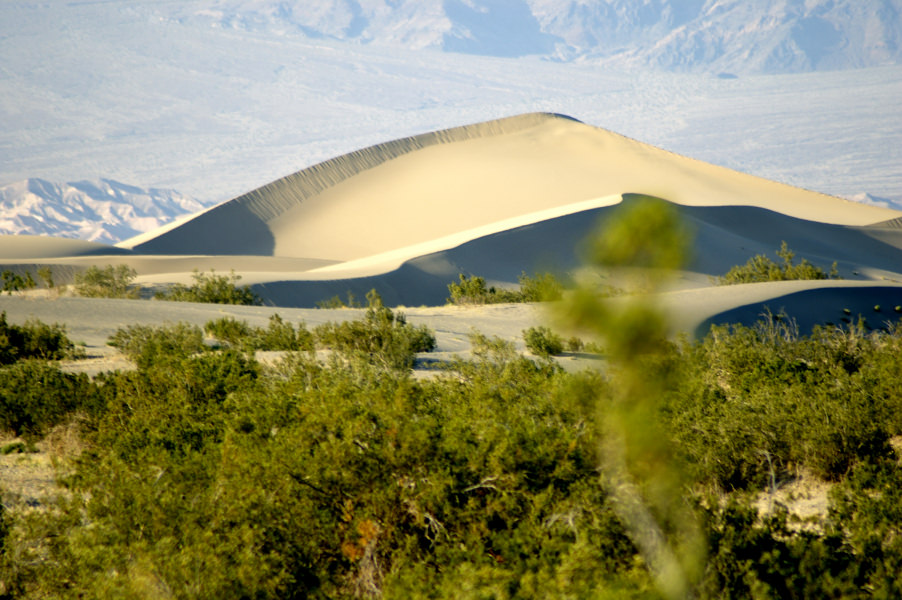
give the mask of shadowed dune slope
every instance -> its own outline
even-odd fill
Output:
[[[178,226],[119,244],[143,254],[225,254],[266,255],[349,261],[421,243],[525,214],[602,197],[627,193],[647,194],[688,206],[744,205],[770,209],[798,218],[834,224],[865,225],[899,217],[898,212],[858,204],[758,178],[679,156],[557,114],[528,114],[391,141],[326,161],[274,182],[211,209]]]
[[[370,289],[377,288],[387,303],[412,306],[441,304],[448,296],[447,285],[461,273],[481,275],[490,285],[514,286],[520,273],[551,271],[564,277],[582,264],[581,242],[596,231],[615,207],[606,206],[554,218],[486,235],[447,249],[415,257],[394,268],[384,270],[378,262],[363,268],[339,264],[304,274],[303,281],[272,280],[259,284],[258,292],[279,305],[308,307],[336,295],[344,299],[349,292],[359,299]],[[694,234],[692,257],[681,280],[674,282],[677,287],[708,287],[710,278],[725,274],[732,266],[745,263],[754,254],[764,254],[774,259],[782,241],[787,241],[794,252],[828,271],[834,260],[842,277],[847,280],[879,280],[902,284],[902,229],[881,229],[882,238],[874,236],[874,228],[820,223],[796,218],[763,208],[740,206],[677,206],[678,211]],[[624,203],[632,202],[636,196],[626,195]]]

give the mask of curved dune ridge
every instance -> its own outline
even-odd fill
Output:
[[[128,264],[137,270],[141,284],[190,283],[192,270],[234,270],[268,302],[283,307],[310,307],[322,300],[350,292],[360,299],[374,286],[389,304],[432,305],[444,303],[448,285],[460,272],[481,275],[494,285],[513,285],[520,273],[548,270],[566,273],[580,266],[579,245],[619,203],[650,195],[673,203],[696,233],[694,258],[675,285],[681,288],[708,288],[713,277],[757,254],[773,255],[784,239],[801,256],[827,269],[834,260],[847,283],[806,283],[805,303],[821,291],[835,303],[838,294],[854,294],[865,306],[879,283],[881,304],[902,305],[902,296],[893,299],[902,286],[902,212],[857,203],[773,182],[668,152],[564,116],[544,113],[516,116],[387,142],[328,160],[278,180],[184,220],[112,246],[25,237],[0,239],[0,263],[21,270],[31,265],[59,265],[62,279],[89,265]],[[677,295],[677,304],[695,313],[694,324],[733,311],[751,297],[740,289]],[[767,298],[784,298],[786,289],[762,283],[744,314],[753,314]]]

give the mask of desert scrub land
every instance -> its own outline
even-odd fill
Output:
[[[471,359],[452,358],[430,378],[415,378],[411,366],[435,345],[434,332],[385,307],[374,292],[360,319],[313,328],[273,318],[265,328],[219,318],[205,328],[218,339],[211,345],[198,325],[125,326],[109,339],[134,362],[135,369],[69,377],[51,359],[17,359],[0,370],[0,398],[18,417],[2,426],[25,441],[9,451],[26,451],[62,428],[79,438],[57,462],[59,493],[31,511],[11,502],[0,516],[0,594],[6,597],[361,598],[722,598],[899,597],[902,562],[902,469],[897,449],[902,431],[902,329],[896,323],[871,332],[862,325],[823,327],[801,336],[788,315],[769,316],[753,326],[719,326],[697,341],[667,338],[664,318],[645,297],[612,304],[589,289],[575,289],[560,310],[604,354],[604,367],[568,374],[550,356],[551,329],[534,329],[530,335],[546,350],[535,361],[518,353],[510,341],[473,332]],[[644,235],[660,244],[656,249],[638,239],[627,215],[593,249],[598,264],[674,265],[683,237],[668,214],[650,204],[635,207]],[[830,490],[823,510],[801,514],[785,493],[801,478]],[[257,350],[291,346],[272,366],[256,360]]]
[[[181,597],[580,597],[660,595],[652,571],[617,507],[618,492],[600,464],[599,449],[617,433],[605,422],[624,382],[617,373],[565,373],[551,361],[524,359],[507,342],[476,335],[473,359],[453,361],[438,377],[418,381],[393,349],[381,357],[336,343],[334,360],[321,361],[304,348],[271,367],[260,365],[240,335],[218,349],[202,343],[200,328],[163,326],[122,330],[115,340],[136,362],[137,370],[88,377],[62,375],[51,360],[20,359],[0,370],[0,398],[23,416],[2,426],[39,444],[55,425],[78,431],[79,442],[58,464],[60,493],[38,510],[4,509],[1,578],[5,597],[144,596],[161,593]],[[654,432],[663,433],[672,457],[635,480],[642,490],[664,475],[678,477],[684,490],[673,508],[647,504],[665,539],[694,548],[694,565],[685,565],[687,589],[698,598],[898,595],[901,469],[891,442],[902,433],[899,354],[902,344],[900,330],[824,329],[800,337],[780,322],[764,321],[756,327],[719,327],[700,342],[663,343],[624,369],[667,374],[666,392],[656,405]],[[754,501],[804,473],[830,484],[829,510],[801,524],[786,505],[759,515]],[[363,319],[353,326],[376,337],[406,324]],[[407,333],[396,339],[397,348],[409,348]]]

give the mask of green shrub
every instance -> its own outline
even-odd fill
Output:
[[[859,562],[859,590],[866,590],[869,597],[893,598],[902,596],[902,586],[898,574],[902,568],[902,469],[895,460],[885,460],[869,464],[858,465],[843,482],[831,491],[831,502],[827,524],[831,530],[843,535]]]
[[[170,365],[173,361],[178,362],[190,356],[205,351],[206,347],[203,342],[203,333],[199,327],[182,322],[158,327],[142,325],[132,325],[125,328],[119,328],[108,341],[109,345],[117,348],[142,369],[150,368],[156,364]]]
[[[18,360],[31,358],[45,360],[58,360],[77,357],[80,353],[65,332],[65,327],[57,324],[49,325],[39,321],[28,321],[22,326],[8,324],[5,311],[0,314],[0,364],[10,364]]]
[[[696,345],[684,348],[680,369],[682,381],[667,397],[665,414],[680,448],[700,479],[725,489],[762,487],[774,478],[782,479],[801,467],[825,479],[837,480],[857,464],[883,459],[890,452],[889,439],[901,426],[895,415],[902,402],[898,392],[885,384],[902,376],[892,357],[902,346],[898,333],[866,332],[861,328],[819,328],[809,337],[797,337],[790,326],[775,328],[770,318],[764,325],[754,328],[740,326],[712,328],[711,334]]]
[[[1,275],[3,283],[2,289],[0,289],[0,292],[5,291],[11,295],[13,292],[30,289],[32,289],[37,286],[30,273],[26,272],[25,277],[22,276],[10,270],[4,270]]]
[[[499,337],[490,338],[476,330],[472,330],[468,336],[472,355],[482,361],[487,361],[490,363],[505,363],[514,360],[518,357],[514,344]]]
[[[78,296],[97,298],[138,298],[140,294],[140,289],[132,284],[138,273],[132,268],[123,264],[115,266],[109,265],[102,269],[96,266],[91,266],[85,271],[76,273],[74,277],[75,292]]]
[[[230,346],[230,347],[254,349],[255,328],[253,328],[245,321],[240,321],[232,317],[221,317],[221,318],[207,322],[204,327],[205,333],[213,337],[217,340]]]
[[[419,384],[406,377],[359,378],[353,370],[301,360],[287,378],[272,378],[263,386],[228,376],[240,354],[209,353],[187,359],[167,384],[150,384],[142,371],[105,376],[108,406],[87,431],[88,451],[78,460],[68,499],[49,512],[40,530],[16,545],[17,584],[31,596],[144,596],[162,586],[177,597],[306,597],[427,596],[464,587],[477,596],[503,589],[514,595],[584,595],[602,592],[609,581],[644,583],[641,573],[631,573],[636,555],[607,503],[594,466],[594,433],[573,408],[573,393],[557,391],[557,372],[520,359],[502,368],[471,364],[466,373]],[[194,366],[211,360],[220,366],[202,371],[204,381],[237,381],[223,393],[187,394],[180,382],[201,373]]]
[[[326,300],[321,300],[316,303],[316,307],[322,309],[353,308],[362,308],[361,304],[355,297],[352,292],[348,291],[347,294],[347,301],[343,301],[338,295],[336,295]]]
[[[518,277],[520,302],[548,302],[560,300],[563,295],[563,286],[559,280],[553,275],[547,272],[540,274],[535,274],[532,278],[524,272]]]
[[[76,410],[93,408],[93,388],[86,376],[64,373],[54,366],[38,361],[26,360],[0,368],[0,429],[31,439],[39,438],[53,426],[63,422]]]
[[[14,428],[38,435],[76,409],[85,413],[84,446],[62,496],[50,508],[14,522],[0,564],[4,592],[16,597],[147,596],[161,591],[180,597],[568,597],[646,597],[655,584],[622,518],[611,479],[599,476],[598,452],[602,444],[622,441],[599,416],[599,407],[634,398],[619,388],[627,380],[597,373],[567,374],[547,360],[535,362],[518,355],[510,342],[472,333],[473,361],[458,360],[435,378],[416,380],[394,371],[352,369],[299,353],[271,374],[239,350],[200,352],[199,330],[185,325],[117,331],[119,342],[139,355],[150,346],[156,358],[138,370],[97,375],[94,383],[35,363],[18,363],[0,388],[18,403],[0,413],[20,419]],[[896,597],[902,556],[899,508],[900,468],[881,441],[901,431],[902,338],[897,331],[821,330],[799,337],[786,319],[770,319],[759,327],[715,329],[704,341],[666,346],[637,360],[636,371],[664,379],[658,432],[694,467],[678,501],[697,517],[709,552],[690,589],[693,597]],[[791,472],[795,464],[839,480],[828,519],[806,529],[796,528],[785,510],[759,515],[735,488],[759,489]],[[371,335],[405,326],[371,294],[369,316],[350,329]],[[684,524],[662,520],[665,534],[682,535]],[[728,493],[709,498],[701,492],[712,487]]]
[[[486,282],[482,277],[459,274],[459,282],[448,284],[449,296],[447,302],[451,304],[468,305],[525,302],[539,302],[560,300],[563,293],[563,286],[551,273],[537,274],[533,277],[528,276],[524,271],[518,278],[519,290],[512,290],[498,289],[494,287],[486,287]]]
[[[393,369],[407,369],[412,368],[416,353],[432,351],[435,347],[435,336],[426,326],[417,327],[408,324],[403,314],[396,314],[382,304],[381,297],[373,290],[367,294],[368,306],[363,319],[338,323],[330,322],[316,327],[313,332],[318,344],[335,351],[347,359]]]
[[[862,587],[865,558],[846,542],[842,533],[832,529],[816,534],[792,526],[786,510],[779,507],[771,515],[761,515],[746,501],[732,497],[725,503],[712,500],[702,511],[705,517],[708,542],[708,560],[695,597],[702,598],[873,598]]]
[[[217,275],[213,269],[208,275],[195,269],[192,275],[194,283],[189,286],[182,284],[175,284],[167,291],[156,294],[156,299],[175,301],[243,305],[260,305],[263,301],[247,286],[237,286],[242,276],[235,274],[233,270],[229,275]]]
[[[777,256],[783,260],[781,265],[764,255],[757,255],[750,259],[745,265],[732,267],[724,276],[717,278],[716,282],[720,285],[788,280],[804,280],[839,279],[835,261],[828,274],[805,259],[798,264],[793,264],[794,254],[783,241]]]
[[[52,268],[48,266],[44,266],[37,269],[37,274],[47,289],[53,289],[55,285]]]
[[[547,357],[562,354],[564,347],[564,342],[562,338],[543,325],[538,327],[531,327],[523,331],[523,336],[527,349],[535,355],[543,357]]]
[[[313,335],[308,331],[303,323],[299,324],[297,328],[286,322],[277,314],[273,314],[266,329],[250,326],[244,321],[239,321],[231,317],[225,317],[209,322],[205,326],[205,330],[208,334],[232,347],[239,348],[249,351],[257,350],[276,351],[311,351],[314,347]]]

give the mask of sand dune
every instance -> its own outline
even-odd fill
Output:
[[[892,210],[870,207],[749,176],[673,154],[566,117],[547,114],[530,114],[387,142],[327,161],[279,180],[209,210],[182,225],[152,237],[119,244],[146,254],[245,254],[287,256],[349,261],[433,240],[527,214],[607,196],[630,193],[651,195],[689,206],[745,205],[765,208],[806,220],[861,226],[901,216]]]
[[[683,157],[556,114],[529,114],[391,141],[335,158],[276,181],[183,221],[110,247],[83,242],[23,237],[0,238],[0,267],[23,271],[38,265],[53,265],[62,283],[76,271],[94,264],[129,264],[138,271],[140,283],[156,285],[189,281],[192,270],[235,271],[271,304],[286,307],[314,306],[317,301],[350,292],[361,299],[370,288],[377,288],[389,304],[438,305],[447,297],[447,285],[461,272],[481,275],[495,285],[512,285],[520,273],[549,270],[566,274],[581,265],[579,245],[617,205],[647,194],[673,203],[695,232],[694,257],[675,282],[677,304],[691,308],[692,317],[680,312],[679,322],[694,331],[729,315],[746,317],[769,302],[803,308],[814,296],[827,298],[831,309],[816,318],[831,320],[844,295],[864,306],[902,304],[896,293],[902,283],[902,214],[776,183]],[[826,268],[835,260],[846,283],[815,283],[789,292],[785,286],[766,284],[752,288],[710,288],[710,279],[760,253],[772,255],[784,239],[798,255]]]

